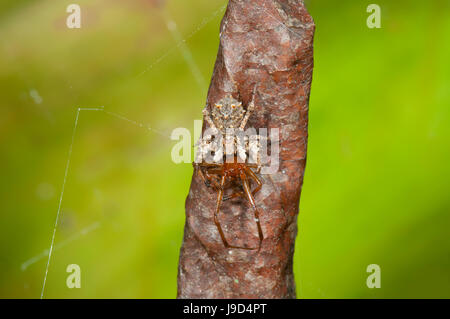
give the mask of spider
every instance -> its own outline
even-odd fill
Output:
[[[256,206],[254,196],[262,187],[262,183],[257,176],[261,167],[261,162],[259,154],[260,142],[263,138],[260,134],[249,137],[245,135],[243,140],[236,136],[242,133],[254,108],[253,98],[247,109],[243,108],[242,103],[235,99],[231,95],[227,95],[214,105],[210,114],[206,107],[203,111],[204,116],[215,136],[220,135],[219,142],[210,140],[211,135],[206,135],[199,140],[197,156],[199,156],[193,164],[195,169],[207,186],[212,186],[217,192],[217,201],[214,216],[214,221],[223,243],[226,248],[233,248],[251,250],[259,249],[264,238],[259,217],[259,212]],[[259,244],[257,248],[235,246],[228,243],[218,218],[222,201],[237,197],[245,197],[253,208],[259,239]],[[225,188],[234,182],[242,182],[242,191],[234,192],[228,196],[224,196]],[[211,162],[203,160],[203,156],[210,151],[214,158]],[[255,163],[249,163],[249,154],[256,154]],[[257,186],[252,190],[250,184],[252,179]],[[230,134],[230,132],[239,134]]]

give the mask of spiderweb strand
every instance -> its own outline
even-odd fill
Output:
[[[82,229],[68,238],[62,241],[54,246],[53,251],[56,251],[62,248],[84,236],[100,227],[100,222],[96,222]],[[22,272],[26,271],[30,266],[36,263],[49,255],[49,250],[45,249],[41,253],[30,258],[23,262],[20,267]]]
[[[75,137],[81,111],[100,111],[117,118],[128,122],[134,125],[156,133],[160,135],[165,137],[170,138],[169,136],[147,125],[128,118],[122,115],[117,113],[104,110],[103,106],[92,108],[77,108],[75,119],[75,121],[72,132],[71,143],[69,149],[61,192],[60,194],[58,208],[54,226],[52,236],[50,247],[48,250],[48,256],[41,294],[40,298],[43,299],[51,260],[52,254],[54,250],[56,233],[57,228],[60,217],[62,204],[66,182],[70,166],[70,164]]]
[[[78,108],[76,114],[75,122],[72,133],[71,143],[69,148],[68,157],[66,163],[65,172],[61,191],[59,199],[59,203],[55,222],[52,236],[51,245],[50,245],[46,268],[40,298],[43,299],[49,267],[53,250],[56,232],[58,224],[61,208],[62,201],[63,197],[68,173],[70,165],[70,161],[74,142],[74,139],[78,123],[79,116],[81,108]]]

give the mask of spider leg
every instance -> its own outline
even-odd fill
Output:
[[[216,190],[220,189],[221,187],[218,182],[216,178],[216,175],[211,175],[210,172],[209,173],[207,169],[205,173],[204,171],[204,176],[206,177],[206,181],[210,184],[212,184]],[[207,186],[209,186],[208,184]]]
[[[256,169],[256,173],[259,173],[261,169],[261,165],[259,164],[247,163],[246,166],[250,168],[254,168]]]
[[[218,164],[202,163],[193,163],[194,168],[197,169],[198,173],[203,181],[207,187],[211,186],[212,183],[216,190],[220,188],[220,187],[217,180],[212,176],[208,170],[211,169],[218,168],[219,166]],[[204,172],[203,168],[206,168],[207,172]],[[217,174],[219,173],[214,173]]]
[[[261,190],[262,186],[262,183],[256,175],[251,169],[247,167],[246,170],[246,171],[251,178],[257,183],[257,185],[253,191],[251,191],[251,192],[254,197],[256,193]],[[224,196],[223,201],[225,201],[229,200],[233,198],[240,197],[244,197],[245,195],[245,193],[241,191],[237,192],[235,192],[227,196]]]
[[[244,193],[239,191],[240,192],[235,192],[229,195],[224,197],[223,200],[224,201],[225,201],[238,197],[244,196]]]
[[[228,242],[227,242],[223,232],[222,228],[218,219],[219,209],[220,211],[220,206],[223,196],[223,190],[221,187],[218,191],[217,203],[215,212],[214,217],[214,221],[218,230],[224,246],[228,248],[229,246]],[[225,176],[222,176],[220,185],[223,186],[224,186],[226,178]]]
[[[254,103],[254,99],[256,91],[256,84],[253,91],[252,99],[248,107],[243,120],[242,121],[239,128],[242,130],[244,130],[245,125],[246,125],[249,118],[251,114],[255,107]]]
[[[218,191],[217,204],[214,216],[214,221],[217,228],[219,232],[221,239],[223,243],[226,248],[233,248],[240,249],[253,250],[257,248],[253,248],[234,246],[229,244],[226,239],[220,223],[218,219],[218,215],[220,210],[220,206],[223,198],[224,187],[226,182],[226,177],[223,175],[221,178],[220,187]]]
[[[196,166],[203,167],[212,167],[214,168],[222,166],[222,164],[212,163],[206,163],[202,162],[204,163],[193,163],[194,167]]]
[[[253,197],[262,187],[262,183],[255,173],[248,167],[247,166],[246,171],[249,175],[249,176],[253,178],[253,179],[257,184],[257,186],[252,192]]]
[[[254,109],[254,104],[253,100],[252,100],[248,107],[244,117],[241,123],[239,128],[242,130],[244,130],[244,129],[251,114]]]
[[[258,230],[259,242],[258,251],[261,247],[261,245],[264,238],[260,222],[258,209],[257,208],[252,194],[250,188],[248,181],[247,176],[243,171],[240,175],[241,179],[243,183],[245,193],[247,196],[247,198],[252,206],[254,210],[254,215]]]
[[[201,178],[205,185],[208,187],[210,186],[210,181],[206,179],[205,175],[203,171],[202,166],[199,165],[201,164],[193,163],[194,169],[196,170],[198,174]]]
[[[219,176],[223,175],[222,174],[222,170],[218,164],[211,164],[216,166],[217,167],[211,166],[212,165],[206,167],[206,171],[204,173],[209,182],[210,182],[215,186],[216,190],[220,189],[220,188],[224,189],[224,186],[219,185],[218,175]]]
[[[210,126],[210,127],[215,129],[216,127],[213,122],[209,114],[209,112],[206,107],[205,107],[202,112],[204,116],[206,121],[207,121]]]

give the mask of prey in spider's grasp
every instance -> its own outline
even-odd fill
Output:
[[[214,221],[223,243],[226,248],[232,248],[252,250],[259,249],[264,238],[259,215],[254,196],[262,187],[262,183],[256,174],[261,170],[261,141],[266,141],[266,137],[255,134],[251,135],[244,134],[244,129],[254,108],[254,95],[246,110],[241,103],[229,94],[213,105],[210,113],[206,106],[203,113],[209,127],[198,143],[197,156],[193,166],[207,186],[213,187],[217,192],[217,201],[214,216]],[[258,232],[259,242],[258,247],[243,247],[230,245],[226,238],[219,219],[220,208],[222,201],[238,197],[245,197],[252,207]],[[225,196],[226,188],[238,182],[242,187],[242,191],[233,191],[229,196]],[[252,180],[256,186],[252,191],[251,186]]]

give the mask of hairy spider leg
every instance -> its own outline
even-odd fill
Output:
[[[255,107],[254,102],[255,95],[256,93],[257,85],[255,85],[253,91],[252,95],[252,99],[250,103],[247,108],[247,110],[245,114],[245,116],[240,125],[240,129],[243,130],[244,130],[245,127],[249,118]]]
[[[244,130],[245,127],[253,110],[254,110],[254,104],[253,100],[252,100],[248,107],[244,117],[241,123],[239,128],[242,130]]]
[[[211,128],[216,128],[216,127],[213,122],[210,116],[210,114],[206,107],[205,107],[202,112],[206,120],[207,121]]]
[[[252,206],[254,210],[254,214],[256,223],[257,225],[259,238],[259,242],[258,251],[261,247],[261,245],[264,238],[263,234],[259,217],[259,212],[256,206],[253,196],[251,192],[246,173],[245,172],[241,172],[240,176],[243,183],[245,193],[247,196],[247,198]]]

